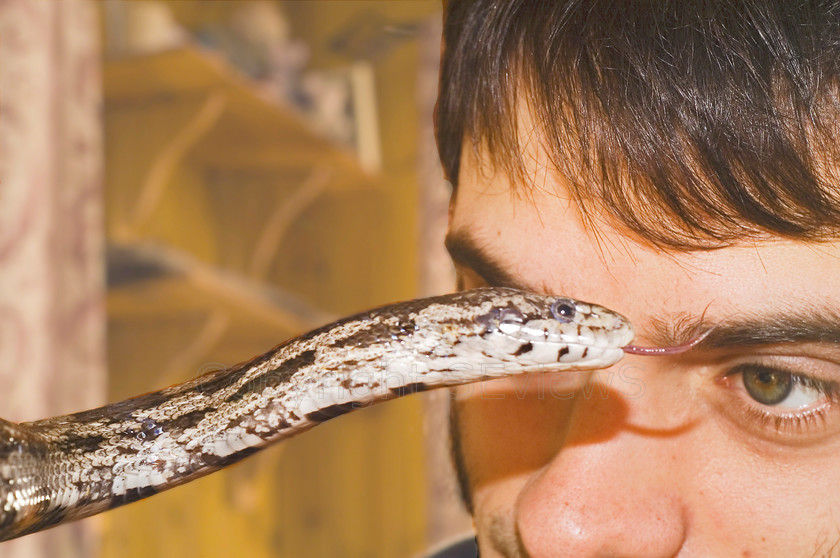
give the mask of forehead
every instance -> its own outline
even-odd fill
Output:
[[[480,165],[469,149],[464,151],[458,190],[451,212],[450,231],[469,237],[482,252],[528,288],[595,302],[628,316],[643,337],[646,323],[684,316],[706,315],[721,318],[740,313],[781,312],[794,304],[840,305],[840,244],[800,242],[771,237],[710,251],[662,253],[596,215],[588,223],[569,195],[562,177],[544,170],[535,172],[535,186],[525,193],[521,185],[512,184],[505,172],[492,173]]]

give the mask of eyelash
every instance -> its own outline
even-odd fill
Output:
[[[811,389],[820,393],[824,397],[821,401],[807,407],[798,409],[786,409],[782,412],[769,410],[774,406],[761,404],[750,396],[743,385],[743,365],[739,365],[725,375],[724,379],[729,383],[733,382],[735,377],[742,378],[740,387],[743,410],[749,420],[759,428],[777,435],[800,435],[808,432],[807,430],[825,423],[827,416],[840,401],[840,383],[821,379],[811,376],[791,371],[783,367],[760,364],[755,365],[770,371],[774,371],[789,375],[795,386],[804,387]]]

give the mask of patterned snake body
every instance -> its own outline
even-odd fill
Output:
[[[632,326],[621,316],[604,308],[566,298],[536,295],[510,289],[488,288],[399,303],[349,317],[289,341],[262,356],[229,369],[211,372],[179,385],[92,410],[19,425],[0,420],[0,541],[13,538],[129,503],[218,470],[274,442],[285,439],[353,409],[414,392],[540,370],[594,369],[608,366],[622,358],[622,348],[633,340]]]

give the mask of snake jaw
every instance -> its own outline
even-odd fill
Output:
[[[485,369],[487,377],[504,377],[516,372],[535,373],[590,370],[612,366],[624,356],[623,347],[629,345],[635,335],[632,326],[626,318],[608,309],[592,304],[559,297],[555,299],[541,297],[531,310],[522,305],[514,311],[507,310],[503,312],[496,310],[480,314],[473,320],[482,327],[482,334],[465,341],[472,351],[480,352],[483,356],[497,363]],[[574,303],[574,311],[570,313],[568,308],[560,306]]]

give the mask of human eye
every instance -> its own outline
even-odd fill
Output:
[[[737,363],[727,369],[721,380],[730,390],[735,400],[727,407],[728,413],[738,413],[737,421],[746,428],[764,438],[783,443],[805,443],[840,430],[840,381],[831,378],[840,378],[840,365],[825,361],[785,357],[776,357],[758,361]]]

